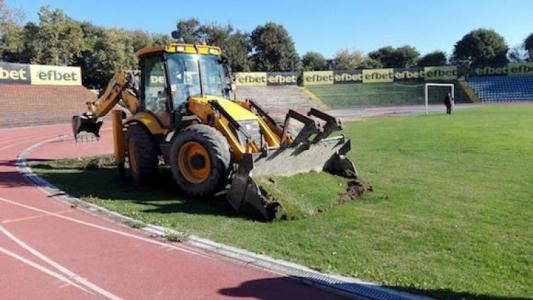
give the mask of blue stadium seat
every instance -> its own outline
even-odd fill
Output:
[[[533,76],[478,76],[474,77],[470,77],[468,81],[471,86],[476,92],[483,103],[496,103],[522,101],[533,101]]]

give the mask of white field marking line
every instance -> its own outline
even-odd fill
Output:
[[[146,238],[117,230],[103,226],[87,222],[62,215],[57,213],[51,212],[31,206],[9,200],[0,196],[0,201],[17,206],[31,210],[39,212],[65,220],[83,225],[119,235],[142,241],[160,246],[166,247],[181,251],[186,253],[204,257],[208,256],[207,255],[199,253],[169,244]]]
[[[15,236],[4,227],[0,225],[0,231],[6,235],[10,239],[33,255],[52,266],[62,273],[68,276],[72,280],[81,284],[103,296],[109,299],[116,300],[121,298],[104,289],[92,283],[86,279],[66,268],[45,255],[37,250],[33,248]]]
[[[65,283],[76,287],[81,290],[90,294],[94,294],[90,291],[86,290],[86,289],[67,278],[62,275],[51,270],[43,266],[33,262],[6,249],[2,247],[0,247],[0,252],[24,263],[36,269]]]

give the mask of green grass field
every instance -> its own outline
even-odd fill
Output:
[[[307,89],[314,94],[325,104],[331,108],[363,107],[376,106],[418,105],[425,104],[424,95],[424,83],[406,83],[402,84],[394,83],[374,83],[372,84],[345,84],[308,86]],[[433,87],[429,95],[429,102],[441,104],[449,88]],[[456,98],[457,102],[462,102],[466,97],[459,85],[456,85]]]
[[[533,298],[533,229],[533,105],[512,105],[460,110],[451,116],[441,115],[377,118],[346,124],[345,133],[353,139],[353,149],[349,156],[356,162],[363,179],[371,184],[375,190],[359,200],[334,207],[313,216],[292,221],[261,223],[236,215],[222,199],[199,200],[187,199],[178,193],[170,181],[158,188],[133,187],[115,179],[115,170],[105,168],[89,171],[79,169],[80,161],[62,162],[34,165],[34,170],[45,178],[73,195],[146,222],[170,227],[189,234],[194,234],[220,242],[300,263],[327,272],[343,274],[438,298],[466,298],[487,299],[512,297]],[[316,202],[319,197],[333,197],[338,191],[338,186],[324,183],[317,189],[317,183],[300,176],[278,183],[290,189],[294,197],[306,197]]]

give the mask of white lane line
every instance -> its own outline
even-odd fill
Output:
[[[34,139],[42,136],[42,134],[38,135],[37,134],[35,135],[17,136],[11,138],[5,139],[4,137],[4,140],[0,141],[0,145],[8,144],[22,140],[29,139]]]
[[[206,257],[207,255],[199,253],[169,244],[146,238],[125,232],[106,227],[65,216],[57,213],[51,212],[28,205],[9,200],[0,196],[0,201],[16,206],[39,212],[65,220],[76,223],[108,232],[138,240],[146,242],[152,244],[181,251],[186,253],[195,255],[197,256]]]
[[[67,278],[62,275],[51,270],[43,266],[33,262],[6,249],[0,246],[0,252],[15,259],[32,267],[67,284],[74,286],[81,290],[90,294],[94,294],[92,292],[86,289]]]
[[[0,148],[0,150],[4,150],[10,148],[14,146],[20,145],[26,143],[33,142],[30,140],[43,136],[41,135],[37,135],[39,136],[32,137],[28,137],[23,140],[23,141],[8,145]],[[46,139],[63,136],[67,137],[67,135],[65,134],[54,134],[46,136]],[[101,130],[102,132],[111,131],[111,128],[105,128]],[[64,141],[73,140],[73,138],[67,138],[69,139],[65,139]],[[44,140],[39,140],[39,142],[43,141]]]
[[[11,144],[7,146],[1,147],[0,150],[4,150],[15,146],[27,143],[31,143],[32,142],[29,138],[28,140],[25,140],[21,142]],[[46,137],[46,139],[48,139],[51,137]]]
[[[10,239],[33,255],[52,266],[62,273],[66,275],[74,281],[79,283],[87,287],[105,297],[109,299],[116,300],[121,299],[119,297],[81,277],[81,276],[75,273],[63,266],[53,260],[37,250],[33,248],[15,236],[4,227],[0,225],[0,231],[6,235]]]
[[[16,223],[19,222],[36,219],[39,218],[46,217],[50,216],[47,214],[36,214],[36,215],[25,217],[18,218],[14,219],[6,219],[1,221],[0,224]],[[68,210],[64,210],[56,212],[56,213],[63,214],[69,213],[73,211],[72,209],[66,209]]]

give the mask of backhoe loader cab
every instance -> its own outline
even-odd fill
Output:
[[[325,171],[356,179],[357,172],[353,164],[345,155],[350,149],[350,141],[343,136],[329,137],[331,133],[341,129],[341,121],[313,108],[306,115],[290,110],[281,126],[253,100],[230,100],[231,75],[222,58],[220,48],[206,45],[172,44],[165,47],[154,47],[142,49],[137,53],[140,63],[140,86],[138,92],[132,89],[131,80],[123,70],[117,72],[100,98],[87,104],[88,110],[81,115],[73,117],[73,130],[77,141],[92,137],[98,138],[103,117],[119,102],[130,112],[129,116],[118,110],[113,111],[112,120],[114,139],[114,154],[122,175],[127,161],[133,182],[141,184],[155,179],[161,159],[170,167],[175,181],[181,190],[193,196],[202,197],[222,191],[228,183],[227,200],[236,211],[246,211],[265,220],[284,217],[283,202],[266,195],[253,178],[264,176],[290,176],[298,173],[314,171]],[[291,135],[288,130],[291,119],[300,122],[303,126],[299,133]]]

